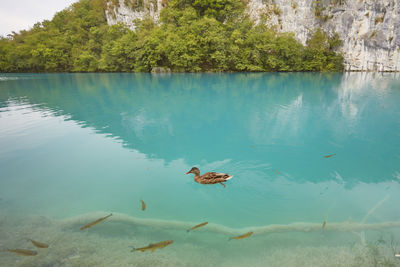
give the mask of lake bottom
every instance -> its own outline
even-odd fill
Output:
[[[399,239],[400,232],[398,227],[360,231],[351,231],[350,227],[360,227],[360,224],[351,222],[327,223],[325,227],[304,223],[295,224],[298,230],[284,230],[291,225],[281,225],[281,231],[267,233],[271,228],[254,227],[254,234],[248,238],[240,240],[227,240],[232,236],[249,229],[234,229],[219,225],[212,224],[189,233],[185,230],[191,222],[168,221],[135,218],[124,214],[114,214],[108,219],[88,229],[81,231],[80,227],[105,215],[105,212],[96,212],[57,220],[43,216],[8,216],[1,218],[0,243],[0,266],[399,266],[400,260],[394,256],[400,246],[394,241]],[[174,240],[174,243],[153,253],[136,251],[132,252],[132,247],[142,247],[164,240]],[[6,251],[15,248],[35,250],[39,253],[35,256],[22,256]],[[28,239],[35,240],[49,244],[49,248],[35,248]]]

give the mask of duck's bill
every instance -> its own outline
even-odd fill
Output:
[[[184,174],[189,174],[191,172],[189,171]]]

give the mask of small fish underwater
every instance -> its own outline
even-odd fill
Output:
[[[140,200],[141,204],[141,210],[144,211],[145,211],[146,207],[146,203],[142,200]]]
[[[22,249],[8,249],[8,251],[14,253],[25,256],[33,256],[37,255],[37,252],[32,250]]]
[[[326,221],[324,221],[322,225],[322,229],[325,229],[326,225]]]
[[[328,155],[323,156],[325,157],[323,158],[328,158],[332,157],[336,155],[336,153]]]
[[[165,240],[167,241],[163,241],[153,244],[149,244],[149,245],[145,247],[137,248],[132,247],[132,251],[130,252],[139,251],[144,252],[149,250],[153,253],[156,249],[160,249],[164,248],[169,245],[173,243],[175,241],[171,240]]]
[[[189,232],[201,227],[202,227],[208,224],[208,222],[205,222],[201,223],[185,231]]]
[[[43,243],[30,239],[28,240],[35,246],[39,248],[47,248],[50,246],[47,244]]]
[[[110,214],[106,216],[98,219],[97,220],[90,223],[80,228],[80,230],[83,230],[91,227],[97,224],[111,216],[113,215],[111,214]]]
[[[233,239],[237,239],[236,240],[247,238],[251,236],[254,232],[247,232],[249,233],[245,233],[245,234],[233,237],[231,237],[227,240],[229,241]]]

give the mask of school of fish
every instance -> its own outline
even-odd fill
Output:
[[[138,251],[144,252],[149,250],[153,253],[156,249],[160,249],[164,248],[169,245],[173,243],[175,241],[171,240],[165,240],[167,241],[163,241],[153,244],[149,244],[149,245],[145,247],[137,248],[132,247],[132,252],[136,251],[140,250]]]
[[[153,253],[155,250],[164,248],[170,245],[175,241],[172,240],[167,240],[156,243],[152,243],[147,246],[138,248],[132,247],[132,252],[137,251],[145,252],[146,251],[150,251]],[[9,252],[25,256],[35,256],[38,254],[37,251],[26,249],[7,249]],[[112,213],[108,215],[100,218],[81,227],[80,230],[84,230],[94,226],[112,216]],[[244,234],[237,236],[230,237],[228,240],[238,240],[247,238],[253,235],[255,233],[251,231]],[[37,241],[30,239],[28,239],[35,247],[40,248],[48,248],[49,246],[48,244]],[[203,222],[188,229],[185,231],[190,232],[201,227],[207,226],[208,222]],[[140,200],[141,206],[141,210],[145,211],[146,207],[146,203],[142,200]],[[337,154],[331,154],[329,155],[325,155],[324,158],[329,158]],[[322,225],[322,229],[325,229],[326,225],[326,221],[323,221]],[[395,257],[400,257],[400,254],[395,254]],[[275,170],[274,172],[279,175],[279,171]]]
[[[187,232],[189,232],[201,227],[202,227],[208,224],[208,222],[204,222],[202,223],[201,223],[187,230]]]
[[[111,214],[109,214],[109,215],[98,219],[94,221],[87,224],[80,228],[80,230],[83,230],[91,227],[103,221],[113,215]]]
[[[142,211],[145,211],[146,207],[146,203],[142,200],[140,200],[141,204],[141,207]]]
[[[7,249],[9,252],[24,256],[35,256],[39,253],[37,251],[26,249]],[[28,239],[35,247],[40,248],[48,248],[49,246],[50,245],[40,242],[30,239]]]
[[[47,248],[50,246],[47,244],[43,243],[30,239],[29,241],[35,246],[39,248]]]
[[[253,233],[254,232],[247,232],[247,233],[237,236],[231,237],[227,240],[231,240],[234,239],[237,240],[242,239],[250,237]]]

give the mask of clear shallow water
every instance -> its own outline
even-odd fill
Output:
[[[120,213],[139,218],[188,222],[209,222],[240,230],[246,227],[302,222],[320,224],[325,220],[329,223],[354,222],[379,223],[400,220],[400,75],[394,74],[360,73],[338,74],[184,74],[162,75],[140,74],[0,74],[0,210],[9,217],[42,216],[64,220],[76,216],[98,211]],[[226,172],[234,175],[225,189],[219,185],[207,186],[194,183],[193,177],[185,174],[193,165],[199,167],[202,173],[209,171]],[[301,235],[293,245],[315,244],[315,239]],[[207,247],[207,241],[213,242],[213,237],[204,235],[199,248]],[[154,239],[168,237],[163,233],[158,236],[147,229],[146,233]],[[147,211],[141,212],[139,198],[147,203]],[[318,236],[317,243],[330,244]],[[333,153],[337,154],[330,158],[322,157]],[[251,248],[250,239],[243,241]],[[257,242],[253,252],[261,248]],[[168,239],[174,239],[172,232]]]

